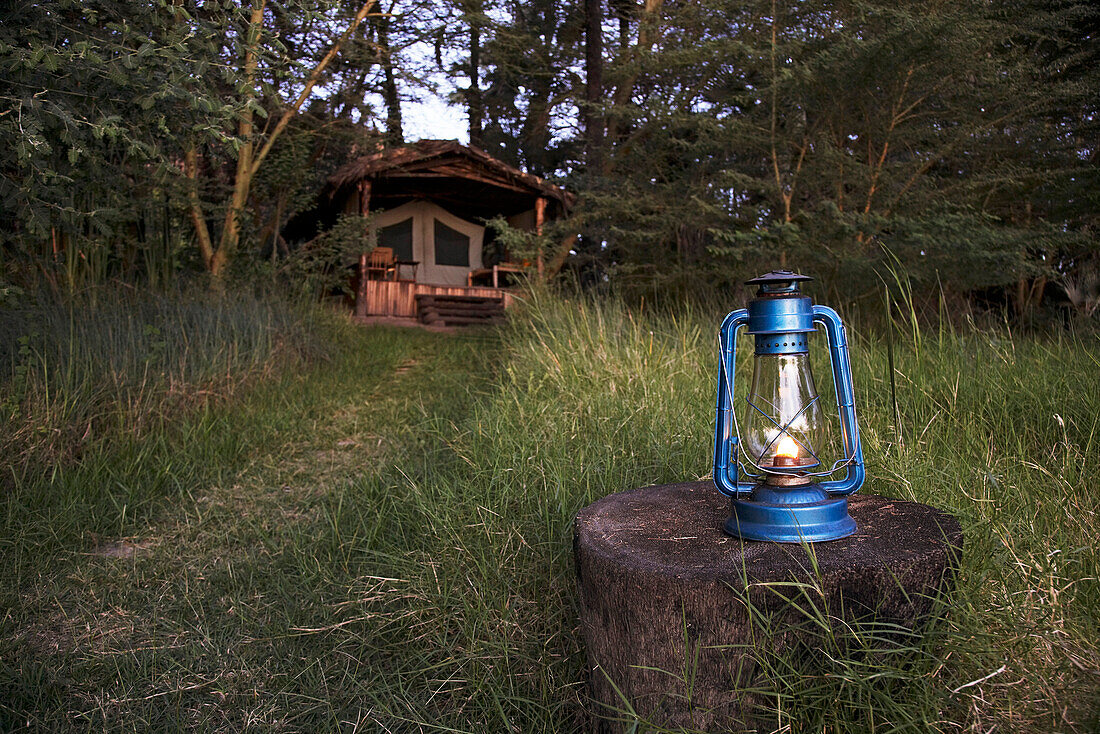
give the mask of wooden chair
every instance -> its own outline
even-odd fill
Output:
[[[394,261],[394,254],[392,248],[384,247],[376,247],[369,253],[366,270],[367,279],[384,280],[392,280],[396,279],[396,267]]]

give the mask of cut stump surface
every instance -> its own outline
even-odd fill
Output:
[[[855,536],[809,546],[740,540],[723,534],[722,527],[730,511],[729,502],[707,481],[648,487],[608,496],[579,511],[574,524],[574,548],[581,607],[581,626],[590,665],[590,689],[596,705],[609,716],[594,722],[600,731],[621,731],[612,719],[629,708],[661,725],[722,731],[750,729],[767,719],[765,702],[735,692],[761,683],[760,655],[820,657],[822,648],[844,637],[838,633],[826,644],[823,630],[870,624],[905,639],[906,630],[920,632],[951,588],[963,535],[955,517],[922,504],[858,493],[850,498],[850,513],[859,526]]]

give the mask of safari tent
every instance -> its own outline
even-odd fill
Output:
[[[509,275],[527,270],[543,272],[560,266],[560,262],[513,262],[508,252],[491,242],[493,234],[484,223],[495,216],[502,216],[514,227],[539,232],[547,221],[567,215],[574,198],[558,186],[499,161],[478,148],[451,141],[426,140],[406,147],[386,149],[358,158],[339,168],[329,179],[321,199],[328,212],[368,215],[376,251],[361,253],[355,278],[355,314],[414,317],[423,315],[419,306],[445,297],[477,306],[482,299],[506,305],[509,297],[503,286]]]

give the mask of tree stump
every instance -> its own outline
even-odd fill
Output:
[[[623,730],[615,721],[630,719],[629,710],[662,726],[726,731],[747,729],[768,721],[767,702],[739,692],[760,683],[762,655],[820,657],[822,646],[843,646],[845,633],[870,627],[911,640],[934,615],[952,588],[963,533],[953,516],[922,504],[858,493],[850,498],[850,513],[858,524],[858,532],[848,538],[805,546],[741,540],[725,535],[721,528],[730,511],[729,501],[708,481],[649,487],[610,495],[579,511],[574,524],[574,550],[580,596],[581,626],[589,663],[590,692],[600,713],[594,729],[607,732]]]

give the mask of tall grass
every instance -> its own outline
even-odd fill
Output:
[[[585,695],[586,664],[577,627],[571,534],[575,511],[604,494],[649,484],[703,478],[709,474],[719,308],[642,309],[607,300],[565,299],[534,292],[501,332],[454,335],[342,329],[330,362],[257,382],[232,400],[145,436],[162,447],[133,464],[117,451],[93,472],[82,465],[57,472],[73,498],[122,480],[131,493],[172,497],[176,503],[115,528],[150,547],[123,562],[75,553],[55,572],[26,554],[59,545],[45,535],[63,520],[26,522],[26,507],[9,501],[7,554],[24,554],[5,580],[24,591],[0,625],[0,662],[0,686],[0,722],[32,721],[44,728],[238,730],[249,726],[289,731],[579,731],[593,710]],[[849,332],[869,478],[864,490],[934,504],[960,516],[967,536],[957,587],[946,617],[930,639],[912,640],[883,655],[874,629],[831,644],[829,665],[808,669],[789,659],[763,657],[753,693],[771,702],[789,731],[1093,731],[1100,725],[1100,656],[1095,633],[1100,611],[1100,553],[1095,542],[1098,392],[1094,379],[1100,347],[1094,335],[1015,336],[1006,330],[901,328],[873,333],[856,325]]]
[[[63,301],[48,299],[3,311],[0,322],[0,451],[11,461],[16,478],[43,465],[73,460],[101,437],[116,435],[122,427],[129,437],[208,400],[228,396],[237,388],[290,361],[315,357],[324,346],[311,335],[300,311],[274,300],[261,300],[245,295],[220,295],[197,290],[175,294],[98,292]]]
[[[1100,396],[1093,378],[1099,352],[1096,335],[1019,338],[1004,330],[928,330],[912,323],[894,339],[891,378],[885,336],[852,329],[852,353],[869,473],[866,491],[933,504],[957,514],[965,525],[966,549],[947,628],[915,649],[879,659],[877,671],[844,657],[812,679],[776,660],[769,695],[794,731],[806,726],[865,731],[914,730],[1086,730],[1095,725],[1100,696],[1095,625],[1100,609],[1100,557],[1092,528],[1100,503],[1089,479],[1100,471],[1097,449]],[[408,500],[427,503],[423,518],[457,553],[425,548],[423,562],[394,570],[417,590],[419,614],[449,620],[443,629],[425,621],[422,646],[408,642],[439,680],[475,675],[481,687],[459,686],[461,706],[441,715],[438,699],[385,699],[409,718],[460,728],[473,709],[479,721],[490,721],[494,710],[523,730],[576,727],[575,685],[583,676],[576,632],[570,537],[572,515],[603,494],[645,485],[705,477],[709,472],[715,371],[715,332],[721,312],[644,313],[615,302],[557,300],[536,294],[506,335],[507,356],[493,393],[477,405],[469,422],[446,428],[459,473],[425,479]],[[458,632],[478,652],[459,662],[452,657],[445,640]],[[469,582],[437,598],[436,576]],[[817,373],[827,392],[825,364]]]
[[[329,348],[325,315],[275,300],[261,300],[244,294],[220,295],[198,290],[169,294],[95,291],[65,302],[47,298],[6,309],[0,318],[0,456],[4,457],[0,479],[7,527],[23,526],[22,540],[36,534],[63,538],[84,533],[117,533],[154,509],[167,493],[177,492],[186,472],[173,472],[155,457],[172,452],[180,430],[201,430],[183,421],[229,403],[238,392],[295,367],[322,359]]]

